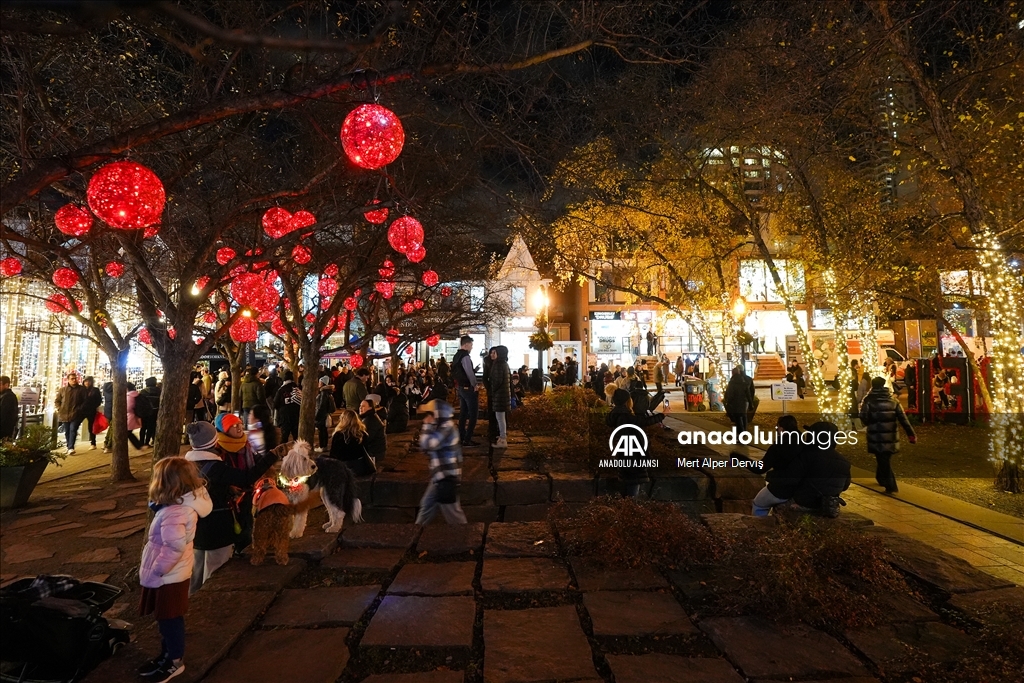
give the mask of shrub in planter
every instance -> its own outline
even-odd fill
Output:
[[[56,439],[51,429],[45,425],[28,425],[16,441],[0,441],[0,508],[20,507],[26,503],[46,467],[52,463],[57,464],[67,456],[52,452],[56,445]]]

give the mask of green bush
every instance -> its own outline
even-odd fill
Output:
[[[26,426],[21,435],[14,441],[6,440],[0,443],[0,466],[7,467],[23,466],[40,459],[45,459],[52,464],[59,464],[67,455],[55,453],[56,439],[51,428],[45,425],[37,424]]]

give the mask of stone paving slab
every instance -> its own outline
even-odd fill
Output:
[[[649,654],[645,655],[608,655],[607,660],[617,683],[706,683],[743,683],[744,680],[726,660],[710,658],[693,658],[662,654]],[[843,683],[848,683],[848,679],[843,679]]]
[[[527,471],[515,470],[500,473],[496,485],[495,501],[497,505],[515,505],[519,506],[543,503],[548,503],[550,495],[550,481],[546,475]]]
[[[331,555],[338,548],[338,533],[326,533],[318,526],[306,528],[303,537],[290,539],[289,546],[289,556],[303,558],[310,561],[319,561]]]
[[[964,612],[973,619],[983,623],[1004,624],[1013,623],[1015,619],[1007,608],[1015,608],[1018,614],[1024,610],[1024,588],[1020,587],[1008,588],[955,595],[948,602],[954,607]]]
[[[53,515],[44,514],[36,516],[21,518],[10,524],[5,525],[3,529],[5,533],[40,524],[53,521],[56,519]]]
[[[463,683],[464,679],[464,673],[452,671],[431,671],[431,672],[396,674],[382,674],[372,675],[364,679],[361,683]]]
[[[3,548],[3,562],[5,565],[14,564],[18,564],[50,558],[54,556],[54,551],[40,545],[31,543],[18,543],[7,546]]]
[[[659,471],[649,491],[649,497],[654,500],[665,501],[689,501],[709,498],[709,482],[708,477],[698,470],[678,470],[676,471]]]
[[[185,672],[174,679],[176,683],[190,683],[201,680],[217,662],[221,660],[250,628],[253,622],[269,606],[275,595],[269,591],[247,592],[222,592],[206,591],[205,587],[190,597],[189,611],[185,619],[187,648]],[[129,683],[142,680],[136,673],[136,668],[160,652],[160,636],[154,621],[147,616],[136,622],[133,631],[134,641],[116,654],[103,662],[84,679],[84,683]],[[285,680],[289,678],[233,679],[235,680]],[[283,661],[288,661],[276,651],[275,656]],[[311,633],[303,630],[290,632],[302,634]]]
[[[548,558],[489,558],[484,560],[480,586],[486,592],[515,593],[519,592],[562,591],[568,589],[570,577],[564,565],[560,560]]]
[[[946,663],[958,661],[964,652],[974,648],[975,639],[943,623],[926,622],[884,625],[845,633],[847,639],[882,671],[913,671],[921,664],[913,655],[913,649],[922,652],[929,660]]]
[[[267,591],[277,591],[286,585],[305,569],[306,563],[303,559],[294,559],[284,566],[273,563],[265,563],[259,566],[253,566],[244,558],[234,558],[217,570],[209,580],[202,587],[202,592]]]
[[[583,592],[602,591],[612,591],[647,590],[668,588],[668,581],[649,566],[645,566],[628,570],[605,567],[584,558],[572,558],[570,562],[579,587]]]
[[[724,470],[716,469],[712,471],[705,471],[712,481],[711,489],[712,497],[721,499],[734,500],[751,500],[765,485],[765,479],[763,475],[740,469],[730,469]]]
[[[380,585],[367,585],[365,586],[337,587],[302,589],[285,589],[274,602],[262,621],[263,626],[303,627],[327,624],[343,624],[350,625],[356,622],[376,598],[380,590]]]
[[[359,645],[402,648],[438,647],[443,648],[471,648],[473,627],[476,609],[474,599],[470,597],[409,597],[388,595],[384,598],[371,620]]]
[[[371,499],[374,506],[409,507],[417,507],[427,485],[428,476],[424,473],[387,472],[376,476],[372,485]]]
[[[398,565],[406,551],[399,548],[388,548],[384,549],[372,548],[343,548],[322,560],[320,567],[331,569],[353,570],[389,573]]]
[[[473,583],[476,567],[476,562],[447,562],[444,563],[406,564],[399,572],[393,583],[388,587],[388,594],[436,596],[453,595],[473,595]]]
[[[496,523],[489,525],[487,532],[487,541],[484,552],[485,558],[496,557],[554,557],[557,553],[557,545],[549,524],[545,521],[537,522],[512,522]]]
[[[460,500],[464,506],[489,504],[493,502],[495,487],[487,458],[477,458],[465,459],[462,470],[462,479],[459,492]]]
[[[349,630],[345,628],[327,628],[314,630],[288,629],[256,632],[243,639],[231,652],[229,657],[216,666],[211,675],[204,679],[204,683],[239,683],[243,681],[300,681],[304,683],[333,683],[341,674],[349,659],[349,651],[344,642]]]
[[[130,521],[108,526],[105,525],[98,528],[87,531],[79,535],[80,538],[124,538],[139,532],[146,528],[146,521],[142,519],[132,519]]]
[[[754,617],[725,617],[707,619],[700,622],[699,627],[745,676],[753,678],[782,678],[805,679],[815,676],[864,676],[868,673],[860,662],[836,640],[825,633],[800,625],[782,627]]]
[[[509,505],[504,508],[503,522],[534,522],[546,520],[550,508],[548,503],[537,503],[539,504],[521,505]]]
[[[416,518],[417,508],[413,507],[394,507],[372,506],[367,505],[363,509],[363,518],[365,523],[376,524],[410,524],[414,523]]]
[[[895,623],[915,621],[939,621],[939,616],[929,608],[905,594],[881,594],[878,596],[879,606],[882,613],[882,619],[888,623]]]
[[[596,485],[593,477],[585,473],[577,474],[558,472],[553,472],[549,475],[551,479],[551,501],[578,502],[587,502],[595,496]]]
[[[117,506],[117,501],[113,499],[108,499],[87,503],[79,507],[79,510],[86,513],[107,512],[114,510]]]
[[[40,536],[47,536],[52,534],[84,527],[86,526],[85,524],[76,522],[66,522],[39,530],[33,535]]]
[[[576,610],[571,606],[520,610],[485,610],[483,627],[485,652],[484,665],[484,683],[528,683],[557,680],[598,679],[588,641],[581,628]]]
[[[64,561],[64,564],[77,564],[98,563],[119,562],[121,558],[120,552],[117,547],[103,547],[82,552],[74,555]]]
[[[68,506],[66,502],[62,504],[50,504],[42,506],[32,507],[31,506],[21,510],[17,513],[20,515],[33,514],[44,512],[61,510]]]
[[[482,548],[485,525],[481,523],[474,523],[462,525],[449,525],[440,520],[436,520],[433,524],[424,527],[417,544],[417,551],[421,553],[425,552],[430,556],[458,555],[471,552],[477,552]]]
[[[499,518],[500,507],[493,505],[464,505],[463,510],[469,523],[482,523],[487,524],[497,522]]]
[[[594,636],[643,636],[690,635],[698,632],[683,609],[670,593],[623,591],[601,591],[584,594],[583,601],[592,621]]]
[[[420,531],[420,527],[413,524],[360,524],[348,528],[343,531],[341,541],[343,548],[394,548],[406,550],[412,546]]]

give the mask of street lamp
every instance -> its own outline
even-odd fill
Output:
[[[743,296],[738,296],[733,303],[732,311],[734,318],[740,327],[740,331],[737,335],[737,341],[740,341],[741,353],[741,365],[745,367],[745,357],[746,339],[745,320],[747,313],[747,303]]]
[[[545,285],[541,284],[534,296],[534,304],[538,314],[536,322],[538,342],[541,336],[548,336],[547,328],[548,324],[548,320],[549,298],[547,294]],[[544,351],[543,344],[538,344],[536,348],[538,355],[538,368],[542,376],[544,372],[543,355]]]

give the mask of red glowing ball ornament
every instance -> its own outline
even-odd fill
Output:
[[[395,267],[393,262],[389,259],[385,259],[378,271],[381,277],[386,280],[391,279],[395,273]]]
[[[399,342],[400,338],[400,334],[398,330],[394,328],[390,328],[387,332],[385,336],[387,342],[391,345],[395,345]]]
[[[212,311],[206,311],[203,315],[203,322],[206,324],[214,324],[217,320],[217,316],[215,312],[211,310]]]
[[[327,277],[319,279],[318,286],[318,292],[322,298],[326,299],[334,296],[338,290],[338,283],[333,278]]]
[[[249,317],[242,316],[236,319],[232,324],[229,330],[229,334],[233,340],[239,343],[248,343],[257,341],[258,331],[258,326],[257,321]]]
[[[349,363],[352,368],[355,369],[361,368],[364,364],[365,360],[363,356],[359,355],[352,355],[349,360]]]
[[[324,270],[324,276],[331,277],[337,277],[339,270],[337,264],[332,263],[327,266]],[[355,295],[358,296],[358,294]]]
[[[312,253],[310,249],[302,245],[297,245],[292,251],[292,258],[295,263],[302,265],[309,263],[312,258]]]
[[[439,335],[435,334],[430,334],[426,339],[428,346],[432,347],[436,347],[439,343],[440,339]]]
[[[419,263],[426,257],[426,251],[422,244],[418,244],[404,254],[411,263]]]
[[[0,273],[5,277],[14,277],[22,273],[22,262],[17,258],[11,257],[0,260]]]
[[[421,245],[424,240],[424,232],[421,222],[410,216],[404,216],[392,222],[388,230],[388,240],[393,249],[400,253],[405,254]]]
[[[318,221],[312,212],[301,210],[293,214],[280,207],[273,207],[265,212],[262,221],[263,229],[268,236],[274,239],[279,239],[293,231],[314,225]]]
[[[70,314],[72,310],[72,302],[63,294],[59,293],[55,293],[48,298],[45,303],[45,307],[50,311],[54,313]],[[78,311],[82,311],[82,303],[75,300],[74,304]]]
[[[346,297],[343,302],[343,307],[348,311],[355,311],[358,305],[358,300],[354,297]]]
[[[340,135],[345,153],[354,164],[364,169],[376,169],[393,162],[401,153],[404,143],[404,131],[397,115],[385,107],[375,104],[362,104],[348,114],[342,125]]]
[[[382,224],[387,220],[389,213],[389,209],[385,207],[383,208],[364,212],[364,218],[372,224]],[[375,199],[367,204],[367,206],[380,204],[380,199]]]
[[[219,265],[225,265],[231,261],[236,257],[236,251],[229,247],[221,247],[216,253],[216,260]]]
[[[258,262],[254,262],[252,265],[253,270],[260,271],[264,269],[269,265],[269,261],[262,261]],[[249,257],[262,255],[263,251],[261,248],[257,248],[254,250],[246,250],[245,256]]]
[[[222,313],[226,313],[228,310],[228,303],[225,301],[221,301],[218,306],[218,310]]]
[[[413,304],[410,302],[406,302],[402,305],[402,309],[405,314],[412,314],[415,309]]]
[[[451,287],[446,285],[441,288],[440,292],[442,297],[449,297],[452,295],[453,291]]]
[[[121,277],[124,273],[125,269],[124,265],[120,262],[116,261],[110,261],[104,267],[104,271],[107,276],[117,279]]]
[[[231,296],[240,306],[247,307],[256,307],[262,299],[266,287],[262,277],[254,273],[242,273],[232,280],[230,287]]]
[[[275,318],[271,323],[271,330],[275,335],[282,336],[286,335],[286,329],[284,325],[279,318]]]
[[[425,302],[421,299],[413,299],[412,303],[415,310],[421,310],[425,306]]]
[[[307,323],[311,324],[315,322],[316,318],[316,316],[312,313],[307,313],[304,318]]]
[[[166,199],[162,182],[152,170],[140,164],[130,161],[117,161],[102,167],[90,180],[87,192],[88,204],[93,213],[113,228],[127,230],[147,228],[160,222]]]
[[[257,321],[261,323],[266,323],[271,322],[277,318],[277,312],[272,309],[268,309],[260,312],[257,317]]]
[[[375,284],[375,289],[384,299],[390,299],[394,295],[395,283],[388,281],[380,281]]]
[[[210,280],[209,276],[200,276],[194,284],[194,288],[199,292],[205,289],[208,284]]]
[[[152,345],[152,338],[148,328],[141,328],[138,333],[138,339],[142,344]]]
[[[64,289],[69,289],[75,286],[79,280],[78,274],[70,268],[63,267],[56,270],[52,276],[52,281],[55,286]]]
[[[176,332],[175,328],[172,327],[167,329],[167,336],[173,341],[176,337]]]
[[[143,237],[146,239],[150,239],[156,236],[159,232],[159,225],[156,225],[145,228],[143,232]]]
[[[422,273],[421,280],[424,286],[431,287],[436,286],[439,281],[439,276],[435,271],[431,270],[427,270]]]
[[[67,204],[59,209],[54,216],[54,220],[57,227],[64,234],[76,237],[81,236],[89,232],[92,226],[93,218],[91,214],[82,207],[74,204]]]
[[[408,355],[412,355],[414,351],[412,346],[409,346],[405,348],[404,352]]]

